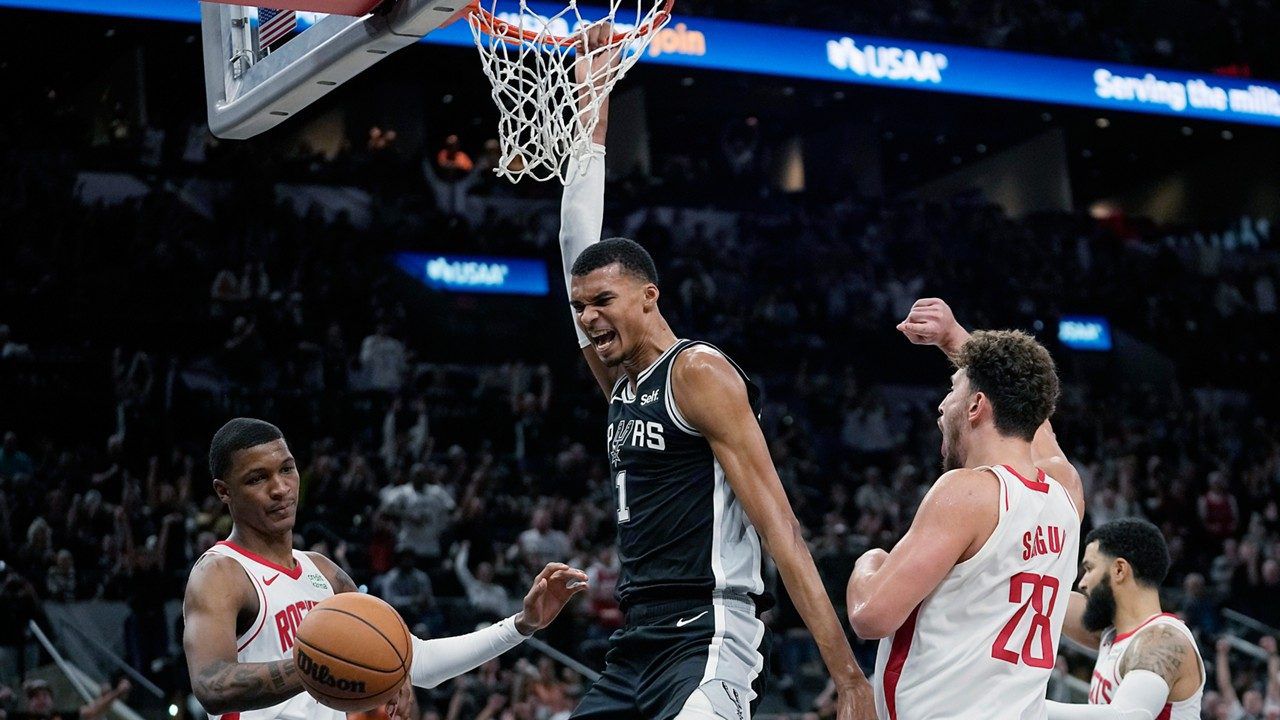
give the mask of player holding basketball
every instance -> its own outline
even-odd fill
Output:
[[[309,719],[341,720],[346,714],[324,707],[304,691],[292,657],[293,637],[306,611],[334,593],[358,591],[344,570],[320,554],[293,550],[299,475],[296,464],[279,428],[258,419],[236,418],[225,425],[213,436],[209,463],[216,494],[228,508],[234,524],[229,538],[213,547],[195,562],[184,597],[184,645],[193,692],[207,711],[226,720]],[[467,635],[426,641],[413,637],[412,685],[431,688],[506,652],[552,621],[572,596],[585,589],[586,573],[552,562],[537,576],[520,613],[490,627]],[[407,719],[412,708],[411,689],[408,683],[387,708],[393,718]]]
[[[848,585],[849,620],[860,637],[882,638],[877,657],[875,690],[878,715],[885,720],[949,718],[1041,720],[1046,717],[1045,695],[1067,609],[1069,588],[1075,577],[1083,496],[1078,474],[1062,455],[1048,423],[1060,391],[1051,355],[1030,336],[1014,331],[966,333],[941,299],[919,300],[898,328],[914,343],[936,345],[956,364],[950,392],[939,406],[944,473],[924,497],[910,528],[890,553],[875,548],[858,559]]]
[[[708,343],[678,339],[660,313],[656,270],[649,254],[632,240],[600,240],[603,218],[604,162],[598,158],[573,177],[564,192],[560,241],[574,319],[583,353],[608,403],[607,449],[616,492],[618,547],[621,571],[617,590],[626,625],[612,636],[604,672],[571,717],[579,719],[748,719],[765,656],[761,649],[766,627],[757,617],[764,592],[761,548],[770,553],[839,690],[839,719],[872,718],[871,689],[857,665],[772,463],[758,420],[760,393],[736,363]],[[605,47],[609,27],[593,27],[586,41],[590,47]],[[608,114],[605,106],[592,139],[602,155]],[[597,72],[606,69],[608,50],[601,50],[589,61]]]
[[[1069,638],[1098,652],[1090,688],[1088,706],[1048,702],[1049,720],[1199,720],[1206,677],[1202,661],[1192,633],[1178,617],[1162,612],[1158,590],[1171,564],[1166,543],[1161,531],[1149,522],[1130,518],[1112,521],[1093,530],[1087,537],[1078,594],[1072,592],[1064,630]]]

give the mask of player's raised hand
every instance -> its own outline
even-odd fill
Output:
[[[586,590],[588,585],[587,575],[582,571],[561,563],[548,563],[535,579],[531,589],[524,599],[522,612],[517,615],[515,621],[517,630],[527,636],[549,625],[573,596]]]
[[[616,72],[621,63],[623,44],[614,42],[614,28],[611,22],[602,21],[585,27],[581,32],[578,41],[575,45],[576,56],[574,66],[575,78],[580,86],[588,85],[594,88],[601,88]]]
[[[959,349],[969,335],[956,320],[952,311],[945,301],[937,298],[925,298],[915,301],[907,317],[895,327],[914,344],[938,346],[950,355]]]

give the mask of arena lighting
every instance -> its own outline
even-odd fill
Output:
[[[394,256],[395,264],[409,275],[433,290],[450,293],[470,293],[537,296],[545,296],[549,294],[546,264],[538,260],[497,257],[401,252]]]
[[[676,15],[646,51],[644,61],[687,68],[744,72],[821,81],[889,87],[1169,116],[1280,127],[1280,83],[1188,72],[895,39],[845,35],[833,32]],[[199,21],[200,3],[168,0],[0,0],[0,8],[61,11],[193,23]],[[423,42],[460,47],[475,45],[466,23],[456,23],[430,33]],[[314,13],[299,13],[300,26],[307,27],[318,18]],[[538,2],[528,3],[534,12],[549,14],[550,7]]]
[[[1109,321],[1103,316],[1062,316],[1059,321],[1058,336],[1059,341],[1063,346],[1074,350],[1100,352],[1110,351],[1113,346]]]

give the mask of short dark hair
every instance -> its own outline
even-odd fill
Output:
[[[1166,577],[1171,561],[1166,541],[1161,531],[1153,524],[1145,520],[1134,518],[1123,518],[1108,522],[1092,530],[1086,538],[1085,546],[1097,540],[1101,553],[1114,558],[1123,558],[1133,569],[1135,579],[1140,583],[1149,587],[1159,587]]]
[[[1049,352],[1032,337],[1022,331],[1007,330],[1003,331],[976,331],[964,344],[955,359],[956,367],[965,370],[972,389],[985,394],[993,404],[995,427],[1000,433],[1031,441],[1040,426],[1053,415],[1060,392],[1060,386],[1055,364]]]
[[[658,273],[652,257],[639,243],[626,238],[617,237],[600,241],[590,246],[581,253],[575,261],[571,270],[572,276],[584,276],[598,269],[617,263],[621,265],[623,271],[631,274],[647,283],[658,284]]]
[[[211,442],[209,454],[209,469],[213,479],[221,479],[225,473],[229,471],[234,453],[255,446],[282,439],[283,435],[279,428],[268,422],[258,419],[241,417],[230,420],[216,432]]]

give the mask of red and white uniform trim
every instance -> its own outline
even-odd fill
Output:
[[[258,595],[259,609],[255,619],[237,639],[237,661],[252,663],[277,661],[292,657],[294,636],[303,616],[318,603],[334,594],[331,584],[307,554],[297,550],[293,551],[294,567],[284,567],[229,541],[220,541],[205,554],[231,558],[241,565]],[[263,709],[222,715],[218,720],[345,720],[346,714],[322,706],[306,693],[302,692],[286,702]]]
[[[1118,671],[1122,658],[1136,636],[1147,629],[1161,625],[1175,628],[1186,636],[1199,653],[1194,636],[1186,625],[1175,614],[1161,613],[1152,616],[1130,632],[1117,634],[1114,627],[1107,629],[1102,636],[1090,686],[1089,704],[1110,704],[1121,681]],[[1200,661],[1200,684],[1193,695],[1182,701],[1167,703],[1155,720],[1198,720],[1201,716],[1201,706],[1206,678],[1203,661]]]
[[[894,635],[879,642],[874,686],[880,720],[1042,720],[1047,717],[1045,695],[1067,609],[1069,590],[1077,574],[1080,516],[1066,489],[1041,471],[1034,479],[1024,478],[1007,466],[985,467],[1000,481],[999,522],[989,539],[973,557],[955,565],[933,592],[920,603]]]

